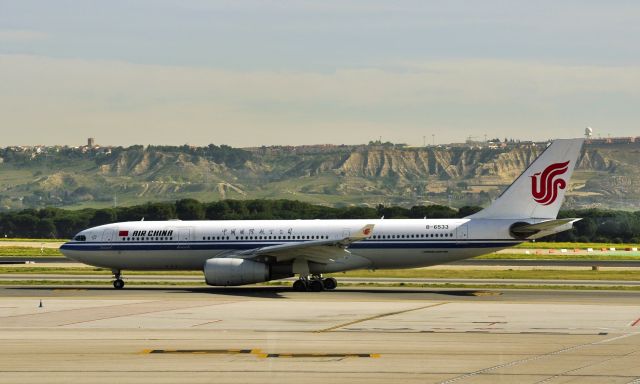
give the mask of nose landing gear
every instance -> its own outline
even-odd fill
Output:
[[[113,285],[115,289],[121,289],[123,288],[125,284],[123,280],[121,278],[121,271],[119,270],[114,270],[111,272],[113,272],[115,279],[113,282]]]

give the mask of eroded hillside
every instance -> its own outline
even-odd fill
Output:
[[[227,198],[279,198],[296,199],[329,205],[362,204],[370,205],[389,204],[412,205],[434,203],[448,204],[454,206],[486,204],[517,176],[544,149],[543,145],[523,144],[491,149],[487,148],[442,147],[408,148],[389,145],[282,147],[256,148],[245,150],[226,147],[141,147],[78,150],[64,147],[37,153],[10,147],[0,151],[0,209],[10,209],[49,206],[105,206],[192,197],[205,201]],[[566,207],[600,207],[630,209],[640,209],[640,143],[587,145],[580,159],[578,170],[572,179]]]

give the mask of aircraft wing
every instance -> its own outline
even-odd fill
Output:
[[[224,257],[242,258],[249,259],[261,256],[268,256],[276,258],[278,262],[299,258],[303,258],[313,262],[324,264],[332,262],[336,259],[349,255],[348,247],[351,243],[369,238],[373,232],[374,224],[368,224],[362,228],[356,233],[350,236],[335,240],[320,240],[301,242],[294,242],[252,249],[228,254]]]

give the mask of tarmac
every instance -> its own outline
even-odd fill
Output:
[[[89,382],[166,383],[291,383],[295,382],[406,383],[640,383],[640,293],[619,291],[465,290],[409,289],[396,288],[358,289],[341,288],[331,292],[296,292],[281,287],[205,288],[127,288],[120,290],[98,287],[7,287],[0,287],[0,383],[85,383]]]

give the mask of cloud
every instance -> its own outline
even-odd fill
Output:
[[[570,127],[580,134],[585,125],[607,124],[624,132],[635,132],[640,100],[640,66],[580,66],[538,62],[501,60],[443,60],[423,62],[400,62],[371,68],[341,69],[331,73],[266,71],[238,71],[209,68],[144,65],[113,61],[92,61],[20,55],[0,55],[0,112],[3,117],[3,132],[13,128],[11,135],[0,138],[3,145],[32,143],[35,137],[45,143],[79,143],[89,136],[97,136],[106,144],[160,143],[173,144],[226,143],[241,146],[269,144],[331,143],[358,143],[382,136],[394,141],[421,142],[423,135],[437,134],[441,141],[461,141],[468,135],[481,135],[538,138],[556,137]]]
[[[31,30],[0,30],[0,42],[23,42],[48,39],[48,34],[42,32]]]

